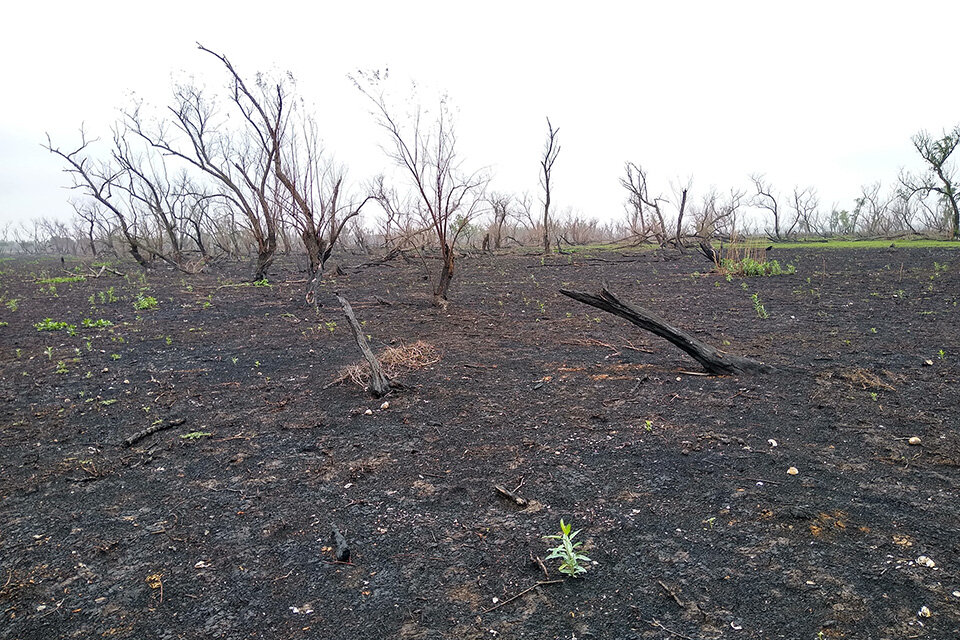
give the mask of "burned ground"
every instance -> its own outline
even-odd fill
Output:
[[[727,279],[710,273],[701,257],[610,252],[546,258],[510,255],[461,259],[447,312],[432,308],[423,269],[415,264],[364,265],[358,257],[325,285],[348,296],[376,351],[425,341],[436,353],[402,374],[385,410],[351,382],[329,384],[360,357],[334,298],[328,293],[319,317],[302,302],[304,283],[293,262],[281,266],[268,287],[243,282],[241,265],[190,278],[170,272],[93,277],[79,282],[40,283],[44,277],[62,276],[59,259],[0,261],[0,470],[0,638],[802,638],[951,638],[960,636],[960,474],[958,253],[941,248],[855,251],[774,251],[774,258],[797,267],[795,275]],[[722,349],[773,364],[774,374],[708,378],[680,351],[622,321],[559,295],[559,287],[596,291],[603,280],[622,298],[650,308]],[[538,565],[562,517],[579,529],[593,563],[584,577],[557,582],[556,562]],[[351,544],[351,564],[333,558],[332,524]],[[125,437],[181,419],[185,421],[124,446]],[[530,501],[522,508],[496,493],[499,484]],[[134,309],[137,294],[157,298],[156,309]]]

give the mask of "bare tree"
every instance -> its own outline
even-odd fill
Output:
[[[63,170],[72,176],[73,184],[70,188],[76,190],[97,203],[114,217],[125,240],[130,254],[143,268],[149,268],[149,263],[141,250],[143,246],[136,236],[135,223],[136,210],[129,210],[120,195],[124,190],[122,183],[126,173],[124,169],[110,162],[94,160],[90,155],[89,146],[96,140],[88,140],[82,128],[80,146],[70,152],[54,146],[49,136],[44,148],[63,159],[68,166]]]
[[[790,214],[781,208],[779,197],[774,191],[772,186],[761,174],[755,174],[750,176],[756,191],[751,201],[752,206],[766,210],[772,218],[773,224],[772,230],[768,230],[768,236],[773,240],[779,241],[787,239],[792,235],[797,226],[799,219],[799,215],[788,216]]]
[[[545,255],[550,253],[549,216],[551,201],[551,179],[554,164],[560,152],[558,137],[559,128],[554,129],[548,117],[547,119],[548,129],[548,136],[540,163],[541,170],[540,175],[540,184],[543,190],[543,251]]]
[[[739,211],[744,201],[745,192],[741,190],[731,189],[727,196],[721,198],[716,189],[711,189],[701,198],[701,204],[691,211],[694,222],[695,236],[705,240],[716,237],[723,239],[729,239],[737,233]]]
[[[626,204],[628,214],[629,226],[636,236],[645,238],[652,236],[661,247],[666,246],[667,240],[667,232],[661,205],[662,199],[658,196],[651,196],[648,184],[647,174],[642,167],[630,162],[625,162],[625,175],[620,178],[620,183],[628,192],[628,198]]]
[[[936,139],[927,131],[918,132],[911,140],[916,150],[927,165],[926,173],[918,176],[905,172],[901,172],[900,181],[910,196],[917,195],[924,199],[932,193],[938,194],[940,207],[948,217],[951,237],[955,239],[960,238],[960,185],[956,183],[955,168],[949,159],[960,144],[960,125],[948,132],[945,131],[942,138]]]
[[[214,100],[196,86],[184,83],[175,88],[173,104],[168,108],[171,119],[158,121],[153,129],[146,126],[140,114],[139,106],[124,113],[128,128],[167,157],[177,158],[207,177],[214,185],[213,197],[242,213],[245,226],[254,239],[257,255],[254,279],[264,279],[276,255],[280,214],[274,168],[280,153],[280,141],[287,121],[286,104],[286,85],[282,82],[271,84],[259,77],[255,91],[251,90],[225,56],[198,45],[199,49],[217,58],[226,68],[230,76],[229,99],[240,126],[232,128]]]
[[[481,207],[484,189],[489,179],[480,172],[468,172],[463,169],[456,148],[456,136],[446,96],[441,97],[436,113],[429,124],[424,122],[426,113],[419,104],[406,125],[400,122],[391,111],[379,86],[380,76],[376,74],[360,74],[359,81],[354,79],[356,86],[375,106],[375,116],[378,123],[388,134],[391,144],[387,152],[392,161],[407,174],[412,188],[418,198],[417,204],[422,218],[432,229],[441,251],[441,270],[434,287],[434,304],[442,308],[448,306],[448,290],[455,271],[455,246],[460,235]]]
[[[808,235],[820,232],[819,207],[819,200],[815,189],[811,187],[804,188],[794,187],[792,198],[792,206],[799,230]]]

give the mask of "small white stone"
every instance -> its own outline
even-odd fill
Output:
[[[774,439],[770,438],[772,439],[768,439],[768,444],[772,447],[776,447],[778,446],[778,442]]]
[[[916,560],[916,564],[928,567],[929,568],[933,568],[937,565],[932,559],[924,555],[920,555]]]
[[[385,410],[389,409],[390,405],[389,401],[386,401],[382,403],[380,407],[381,410]]]
[[[373,413],[372,409],[368,409],[363,413],[366,415],[372,415]]]
[[[909,444],[912,445],[920,445],[922,441],[920,437],[916,436],[913,436],[908,439]]]
[[[799,474],[799,470],[795,467],[791,466],[792,467],[789,467],[786,473],[789,475],[797,475]]]
[[[957,591],[953,591],[952,594],[955,597],[960,598],[960,590],[955,590]]]
[[[197,569],[204,569],[209,567],[210,565],[206,562],[201,560],[196,563],[195,562],[194,568]]]
[[[918,612],[918,616],[926,618],[928,618],[932,615],[930,610],[926,605],[922,606]]]

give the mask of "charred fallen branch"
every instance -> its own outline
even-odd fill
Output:
[[[639,327],[666,339],[698,361],[708,373],[719,375],[729,375],[768,372],[772,371],[773,367],[751,359],[724,353],[697,339],[687,332],[672,326],[655,314],[643,308],[621,301],[604,286],[598,294],[591,294],[571,290],[559,289],[562,294],[574,299],[625,319]]]

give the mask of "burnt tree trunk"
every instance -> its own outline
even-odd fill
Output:
[[[389,382],[381,367],[379,362],[371,350],[361,327],[355,316],[349,303],[343,296],[336,294],[341,305],[355,339],[364,357],[371,367],[371,374],[369,390],[373,396],[379,398],[387,394],[390,388]]]
[[[642,328],[664,338],[697,360],[709,374],[727,375],[768,372],[773,371],[773,367],[751,359],[724,353],[697,339],[687,332],[672,326],[655,314],[641,307],[631,305],[620,300],[604,286],[598,294],[590,294],[583,292],[560,289],[560,293],[576,300],[621,317]]]

